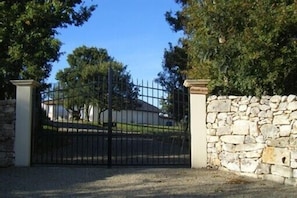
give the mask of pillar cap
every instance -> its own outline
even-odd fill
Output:
[[[39,87],[40,85],[40,83],[34,80],[11,80],[10,82],[16,86],[24,86]]]
[[[185,80],[183,84],[185,87],[189,87],[190,89],[190,93],[193,94],[203,94],[207,95],[208,94],[208,90],[207,86],[210,80],[208,79],[199,79],[197,80]]]
[[[186,87],[206,87],[208,84],[210,80],[208,79],[202,79],[194,80],[188,79],[184,81],[183,85]]]

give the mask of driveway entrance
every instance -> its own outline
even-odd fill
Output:
[[[157,85],[140,82],[127,83],[113,78],[111,74],[107,78],[97,79],[87,84],[74,87],[59,84],[41,93],[39,97],[39,109],[35,109],[34,130],[32,136],[32,164],[38,165],[47,164],[74,165],[95,165],[118,166],[177,166],[190,167],[190,134],[188,126],[188,94],[181,90],[165,90]]]

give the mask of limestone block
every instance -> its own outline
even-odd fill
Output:
[[[290,154],[289,150],[285,148],[267,147],[265,148],[264,148],[262,156],[262,162],[265,163],[279,165],[284,165],[289,167],[290,165]]]
[[[289,144],[290,143],[288,146],[289,149],[290,147],[290,150],[297,150],[297,138],[295,134],[294,134],[290,136]]]
[[[222,150],[221,142],[217,142],[216,144],[215,142],[215,147],[218,153],[220,153]]]
[[[250,144],[239,144],[235,146],[235,151],[253,151],[263,149],[265,146],[265,144],[256,143],[252,143]]]
[[[249,122],[250,135],[254,136],[258,136],[259,132],[258,126],[257,122],[251,122],[253,121]]]
[[[270,102],[275,103],[279,103],[281,101],[282,97],[278,95],[275,95],[270,98]]]
[[[273,126],[275,125],[269,124],[263,124],[265,125],[261,126],[260,130],[262,135],[265,137],[263,138],[273,138],[277,137],[278,130],[277,127]]]
[[[239,144],[243,144],[244,142],[244,135],[224,135],[220,137],[221,141],[226,142],[224,143]]]
[[[296,178],[297,178],[297,169],[293,169],[293,177]]]
[[[297,117],[297,111],[295,111],[291,113],[289,117],[290,121],[291,120],[295,119],[296,121]]]
[[[287,107],[287,109],[292,111],[297,110],[297,101],[293,101],[289,103]]]
[[[229,98],[227,99],[229,99],[233,100],[238,98],[238,96],[231,95],[227,97]]]
[[[258,117],[263,118],[269,117],[268,116],[266,111],[261,111],[258,113]]]
[[[276,115],[273,120],[273,124],[278,125],[286,125],[290,124],[289,117],[288,115],[283,115],[284,114],[280,115]]]
[[[208,149],[207,147],[207,152],[210,153],[217,153],[217,151],[215,147],[209,147]]]
[[[297,168],[297,162],[295,161],[291,161],[291,166],[289,167],[293,168]]]
[[[211,101],[208,105],[207,108],[207,112],[229,112],[231,108],[231,100],[213,100],[215,101]]]
[[[246,116],[249,116],[251,112],[251,107],[247,107],[246,111],[245,112]]]
[[[259,102],[259,98],[258,98],[254,96],[253,96],[250,101],[250,103],[258,103]]]
[[[257,107],[251,107],[251,108],[250,112],[251,116],[257,116],[258,115],[260,111],[259,107],[255,106]]]
[[[290,131],[294,134],[297,134],[297,122],[296,120],[293,124],[292,129],[292,131]]]
[[[229,144],[223,143],[222,145],[222,149],[223,151],[234,152],[235,148],[235,145],[231,144]]]
[[[296,96],[294,95],[289,95],[287,99],[288,104],[289,103],[295,100],[296,98]]]
[[[220,120],[216,123],[218,123],[218,127],[222,127],[227,126],[226,121],[227,120]]]
[[[249,104],[250,102],[251,97],[249,96],[250,97],[244,96],[242,97],[241,98],[241,99],[239,103],[242,104]]]
[[[240,117],[236,115],[237,116],[235,116],[231,119],[234,121],[239,120]]]
[[[212,165],[217,166],[217,167],[221,166],[221,161],[217,158],[216,158],[212,160]]]
[[[239,111],[241,111],[242,112],[247,110],[247,105],[245,104],[239,106]]]
[[[278,110],[283,111],[287,109],[287,105],[289,105],[285,102],[283,102],[279,104],[278,109]]]
[[[284,111],[274,111],[273,114],[273,116],[282,115],[284,114]]]
[[[282,96],[281,101],[282,102],[286,102],[288,97],[286,96]]]
[[[224,100],[228,98],[228,96],[218,96],[218,98],[216,99],[220,100]]]
[[[262,154],[262,150],[257,150],[255,151],[250,151],[244,152],[240,152],[239,157],[240,158],[260,158]]]
[[[238,111],[238,107],[234,106],[233,104],[230,109],[230,112],[237,112]]]
[[[257,168],[255,172],[257,173],[255,174],[269,174],[270,173],[270,169],[271,165],[263,163],[259,163]]]
[[[219,113],[217,116],[219,120],[226,120],[228,115],[227,113]]]
[[[241,162],[240,167],[242,172],[254,173],[257,168],[259,163],[258,160],[248,159],[242,159]]]
[[[208,113],[207,116],[207,123],[214,123],[216,119],[217,114],[215,113]]]
[[[278,108],[279,104],[277,103],[269,103],[270,108],[274,110]]]
[[[271,168],[271,173],[274,175],[278,175],[284,177],[290,178],[294,175],[293,174],[292,168],[279,165],[272,165]]]
[[[263,105],[268,105],[269,103],[270,97],[268,96],[262,96],[260,100],[260,104]]]
[[[256,142],[259,143],[265,143],[265,140],[263,136],[261,135],[257,136],[256,137]]]
[[[246,120],[236,120],[234,123],[233,127],[232,128],[233,134],[236,134],[245,135],[249,134],[249,130],[250,122]]]
[[[246,116],[245,113],[243,113],[240,115],[240,119],[243,120],[249,120],[249,116]]]
[[[213,143],[207,143],[207,148],[210,148],[215,146],[215,144]]]
[[[259,126],[260,125],[271,124],[272,123],[272,119],[260,119],[262,120],[258,121]]]
[[[267,110],[266,115],[267,118],[271,118],[272,120],[273,116],[273,112],[271,110]]]
[[[234,171],[240,172],[238,171],[240,171],[239,162],[238,160],[234,162],[230,162],[223,160],[221,162],[222,166],[223,166],[229,170]]]
[[[271,107],[268,105],[260,105],[259,108],[261,111],[265,111],[270,109]]]
[[[291,125],[282,125],[279,127],[280,131],[280,135],[281,137],[285,137],[289,136],[291,132],[291,127],[292,129]]]
[[[284,184],[284,182],[285,178],[281,176],[269,174],[264,174],[263,177],[264,180],[267,180],[279,183]]]
[[[276,147],[285,148],[289,145],[290,138],[288,137],[280,137],[282,138],[272,139],[267,140],[267,145],[272,147]]]
[[[255,137],[249,136],[245,136],[244,144],[257,143]]]
[[[214,143],[219,141],[219,137],[217,136],[207,136],[207,142],[210,143]]]
[[[217,130],[217,131],[216,135],[219,136],[232,134],[230,133],[232,132],[229,126],[221,126],[223,127],[219,127]]]
[[[289,167],[293,168],[297,168],[297,151],[295,150],[293,151],[291,151],[291,166]]]
[[[232,123],[232,116],[230,115],[228,115],[226,119],[226,123],[227,125],[231,125]]]
[[[207,135],[215,135],[216,134],[216,130],[214,129],[209,129],[208,127],[207,131]]]

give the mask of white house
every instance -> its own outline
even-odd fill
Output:
[[[41,107],[45,110],[46,114],[49,118],[50,120],[55,121],[57,120],[68,119],[69,115],[69,114],[65,108],[56,101],[52,100],[48,100],[41,103]]]
[[[161,110],[155,106],[148,103],[142,100],[138,100],[139,106],[134,109],[127,109],[118,111],[112,110],[112,121],[118,123],[133,123],[137,124],[156,125],[168,125],[170,126],[174,124],[172,119],[165,115],[161,113]],[[65,119],[68,119],[72,117],[71,113],[67,112],[67,110],[60,104],[51,100],[42,102],[42,107],[46,112],[47,116],[53,121]],[[104,123],[108,122],[108,109],[100,114],[100,120],[99,117],[99,112],[98,107],[94,106],[89,106],[89,121],[95,122],[100,121],[100,123]],[[80,115],[81,119],[87,119],[86,110],[81,110]]]

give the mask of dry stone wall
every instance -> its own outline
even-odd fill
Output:
[[[264,96],[260,98],[243,96],[209,96],[207,100],[207,145],[208,165],[225,169],[243,174],[257,177],[278,182],[297,185],[297,99],[295,95],[283,96],[275,96]]]
[[[16,108],[15,103],[16,105],[15,100],[7,100],[3,101],[0,101],[0,167],[6,167],[14,165],[14,147],[15,127],[15,112]]]

